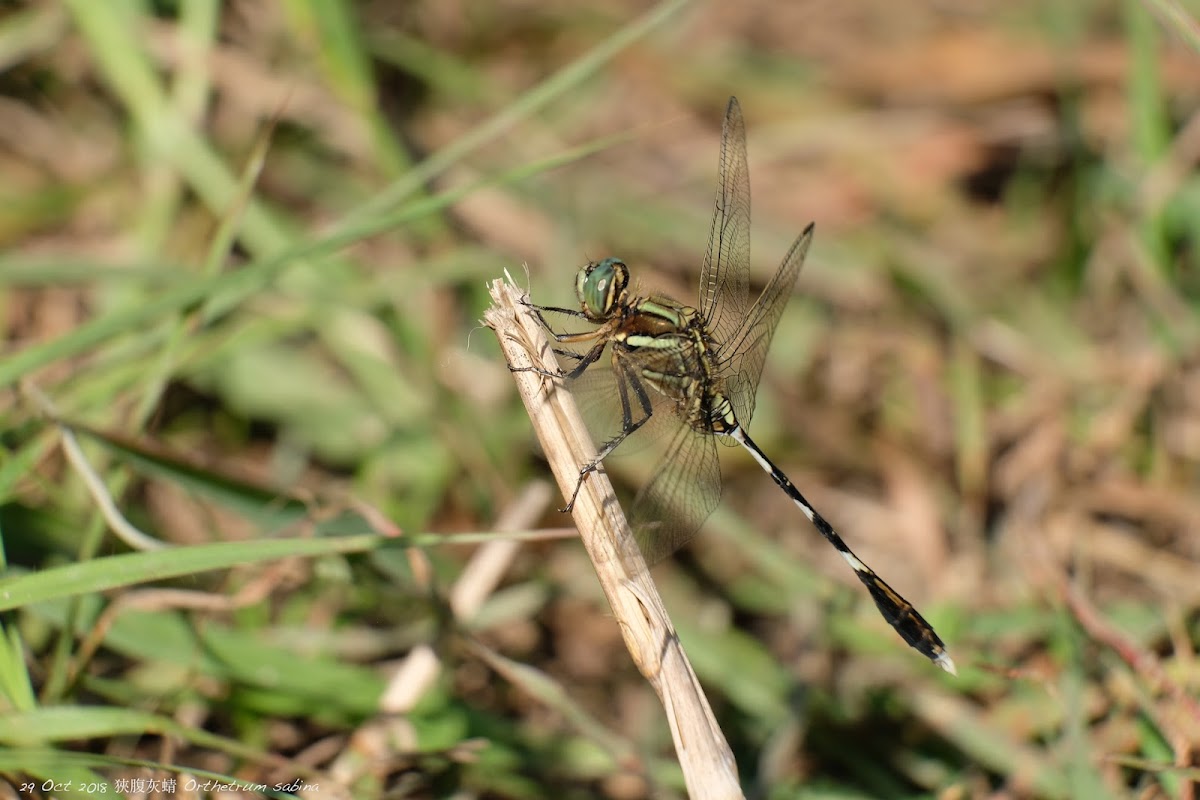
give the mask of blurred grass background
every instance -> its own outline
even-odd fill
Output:
[[[1200,507],[1199,32],[1195,8],[1165,0],[1072,2],[620,3],[51,0],[0,3],[0,310],[5,330],[0,526],[3,546],[0,765],[8,796],[215,796],[205,778],[275,787],[221,796],[477,798],[627,798],[683,796],[661,707],[632,665],[569,527],[490,331],[479,329],[487,282],[526,264],[535,301],[569,306],[574,272],[587,259],[619,254],[648,282],[691,300],[708,231],[723,108],[736,93],[747,117],[754,212],[754,280],[760,287],[803,225],[817,222],[816,244],[773,343],[752,432],[860,554],[933,621],[961,669],[955,681],[903,646],[835,555],[747,458],[728,452],[725,501],[696,541],[654,573],[737,758],[747,797],[1191,798],[1199,772]],[[636,462],[609,470],[627,488],[644,478]]]

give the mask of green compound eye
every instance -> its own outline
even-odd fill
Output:
[[[577,275],[576,292],[583,311],[590,319],[604,319],[612,314],[628,283],[628,271],[624,262],[616,258],[609,258],[600,262],[587,265]]]

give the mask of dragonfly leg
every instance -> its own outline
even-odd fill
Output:
[[[549,306],[543,306],[530,302],[528,293],[520,299],[520,304],[532,310],[540,316],[541,312],[548,311],[558,313],[569,316],[584,317],[584,313],[578,309]]]
[[[587,475],[595,471],[605,458],[615,450],[622,442],[646,423],[652,415],[651,401],[644,385],[628,367],[619,364],[614,354],[614,369],[619,371],[624,379],[617,381],[618,391],[622,409],[622,430],[602,446],[596,456],[580,469],[579,477],[571,497],[566,506],[559,510],[563,513],[569,513],[572,509]],[[641,418],[635,421],[629,395],[631,385],[642,414]]]
[[[524,297],[520,304],[533,311],[539,322],[547,331],[557,339],[564,336],[573,336],[577,334],[561,333],[555,330],[545,318],[544,312],[549,312],[577,318],[586,319],[586,315],[581,310],[549,306],[540,306],[529,302]]]
[[[508,367],[509,371],[514,373],[527,372],[531,372],[548,378],[561,379],[566,377],[566,373],[560,370],[556,371],[546,370],[535,366],[519,367],[515,367],[510,364]]]
[[[531,366],[527,367],[515,367],[509,366],[510,372],[533,372],[546,377],[572,379],[578,378],[587,368],[597,361],[603,352],[606,342],[602,341],[592,347],[587,353],[583,354],[553,348],[553,352],[561,356],[575,359],[579,361],[569,372],[544,370],[538,367]]]
[[[579,360],[577,364],[565,375],[569,379],[574,379],[582,375],[584,371],[598,360],[602,354],[607,343],[601,340],[585,354],[581,356],[575,355]]]

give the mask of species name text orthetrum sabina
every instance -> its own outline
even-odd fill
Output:
[[[581,378],[608,349],[621,417],[620,428],[581,469],[574,493],[564,512],[570,510],[584,480],[619,445],[657,415],[669,415],[677,426],[652,479],[639,493],[630,512],[639,543],[650,564],[661,559],[688,541],[716,506],[720,495],[720,473],[715,441],[741,444],[852,568],[871,595],[881,613],[906,642],[951,674],[956,668],[938,635],[916,609],[852,552],[839,535],[749,437],[745,427],[751,419],[761,370],[784,304],[795,283],[813,236],[812,224],[796,239],[775,275],[752,306],[749,301],[750,201],[744,122],[736,97],[730,99],[724,120],[719,169],[719,184],[707,252],[702,265],[698,309],[662,296],[631,297],[628,267],[615,257],[586,265],[578,274],[575,288],[582,309],[531,306],[561,347],[555,351],[568,362],[569,370],[551,377]],[[558,333],[545,321],[545,311],[580,318],[598,327],[579,333]]]

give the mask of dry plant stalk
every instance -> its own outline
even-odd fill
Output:
[[[654,689],[663,704],[689,795],[694,800],[742,800],[743,796],[737,776],[736,763],[680,643],[606,474],[600,469],[586,478],[574,505],[572,515],[635,664]],[[564,497],[572,496],[581,466],[595,454],[592,440],[569,393],[550,379],[533,372],[513,373],[539,439]],[[494,304],[485,314],[484,323],[495,331],[509,365],[518,368],[531,366],[550,371],[558,370],[546,332],[520,301],[522,294],[509,277],[508,282],[497,280],[489,287]]]

